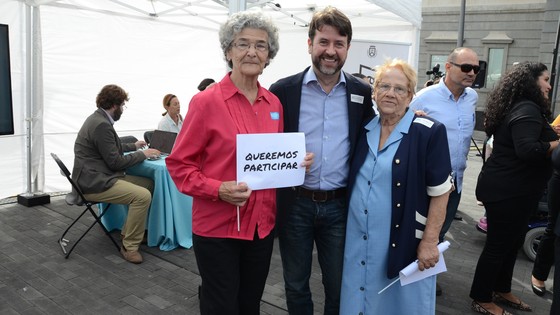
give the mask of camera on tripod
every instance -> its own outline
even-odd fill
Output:
[[[443,75],[443,74],[440,70],[440,65],[439,63],[435,65],[432,70],[426,72],[427,75],[432,75],[431,80],[435,80],[442,77]]]
[[[424,87],[427,87],[432,85],[435,83],[439,82],[439,81],[443,75],[443,74],[440,70],[440,65],[439,63],[435,65],[432,70],[426,72],[427,75],[431,75],[431,78],[425,82]]]

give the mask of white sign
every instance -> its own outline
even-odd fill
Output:
[[[250,189],[255,190],[303,185],[305,170],[301,165],[304,160],[305,154],[305,135],[302,133],[270,133],[268,134],[237,134],[237,182],[243,182],[247,183]]]

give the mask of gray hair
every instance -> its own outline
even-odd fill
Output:
[[[231,69],[233,66],[232,61],[227,61],[227,53],[232,46],[232,43],[238,33],[239,34],[244,28],[252,28],[266,31],[268,35],[268,44],[269,46],[268,57],[271,61],[276,55],[279,49],[278,34],[278,28],[273,24],[272,20],[260,12],[247,11],[243,11],[231,15],[227,21],[220,27],[219,36],[220,44],[223,51],[224,58]],[[269,64],[268,60],[265,66]]]

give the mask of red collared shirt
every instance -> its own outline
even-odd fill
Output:
[[[206,90],[195,95],[190,102],[188,111],[172,152],[165,160],[171,176],[180,191],[193,197],[192,218],[193,233],[199,236],[253,240],[257,226],[259,238],[263,238],[270,234],[275,224],[276,212],[276,194],[274,189],[253,191],[248,201],[240,210],[240,231],[237,230],[237,207],[219,199],[218,190],[222,181],[236,181],[236,134],[283,132],[283,113],[281,103],[275,95],[258,85],[257,99],[252,105],[233,83],[229,73],[217,84]]]

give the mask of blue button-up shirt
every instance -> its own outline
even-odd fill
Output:
[[[350,143],[349,139],[348,114],[346,83],[343,73],[341,71],[339,81],[328,94],[321,87],[313,70],[311,68],[305,75],[303,80],[299,124],[299,131],[305,133],[306,143],[306,151],[315,153],[314,162],[310,170],[305,176],[304,187],[315,190],[331,190],[346,187],[349,167]]]
[[[422,110],[429,116],[444,124],[447,130],[447,133],[452,169],[455,175],[457,191],[461,193],[464,172],[466,168],[466,163],[475,124],[475,113],[478,96],[475,90],[469,87],[465,89],[463,93],[457,101],[442,79],[439,83],[423,89],[419,91],[410,104],[410,108],[414,110]]]

